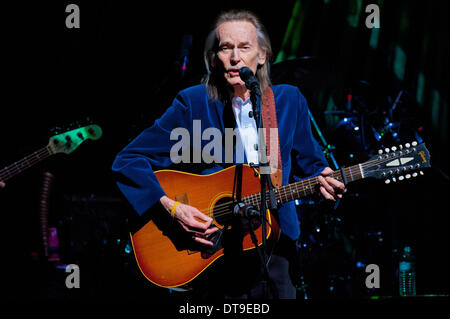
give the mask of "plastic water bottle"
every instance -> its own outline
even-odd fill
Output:
[[[399,262],[399,292],[400,296],[416,296],[416,278],[415,259],[410,246],[404,247],[402,255]]]

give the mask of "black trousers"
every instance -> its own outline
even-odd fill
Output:
[[[296,299],[296,289],[293,283],[295,274],[297,256],[295,241],[284,235],[282,233],[280,237],[268,259],[267,267],[269,278],[265,277],[261,261],[256,249],[254,249],[234,255],[224,255],[222,260],[201,279],[197,282],[198,286],[194,291],[193,297],[203,299]]]
[[[269,278],[266,278],[261,275],[260,280],[257,280],[254,286],[250,288],[248,292],[238,296],[227,295],[225,298],[234,299],[232,298],[245,299],[296,299],[296,289],[292,282],[289,272],[289,260],[283,256],[274,253],[270,258],[268,264],[268,268]]]

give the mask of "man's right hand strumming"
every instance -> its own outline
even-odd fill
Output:
[[[192,233],[192,238],[198,242],[206,245],[213,246],[213,243],[205,238],[219,229],[215,226],[211,227],[213,219],[207,216],[201,212],[196,208],[192,206],[181,203],[178,203],[173,212],[172,210],[177,202],[173,200],[166,196],[160,197],[160,201],[163,206],[168,212],[168,213],[173,213],[173,216],[186,232]]]

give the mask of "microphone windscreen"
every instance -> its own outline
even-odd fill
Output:
[[[244,67],[239,70],[239,75],[241,79],[245,82],[247,82],[250,78],[254,77],[253,71],[249,68],[248,67]]]

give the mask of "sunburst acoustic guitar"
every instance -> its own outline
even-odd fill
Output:
[[[214,247],[204,247],[197,243],[172,220],[169,214],[155,215],[139,229],[130,235],[136,259],[142,273],[148,280],[157,285],[168,288],[185,287],[224,254],[223,235],[229,228],[229,221],[234,213],[233,190],[236,165],[210,175],[198,175],[170,170],[162,170],[155,173],[157,178],[168,197],[195,207],[214,219],[213,224],[219,228],[210,239],[215,243]],[[423,168],[430,167],[430,156],[425,144],[414,143],[379,151],[378,155],[363,163],[335,171],[331,176],[345,184],[367,178],[385,179],[386,184],[407,179],[423,174]],[[278,205],[316,193],[319,183],[317,177],[313,177],[274,189]],[[261,199],[259,179],[251,167],[243,164],[242,181],[242,201],[246,204],[259,208]],[[267,210],[267,239],[278,238],[279,228],[273,215]],[[249,250],[255,247],[248,232],[242,234],[242,250]],[[260,245],[262,241],[261,227],[254,231]]]

